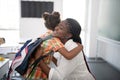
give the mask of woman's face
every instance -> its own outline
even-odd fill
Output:
[[[69,28],[66,21],[63,21],[59,23],[57,27],[56,25],[54,32],[53,33],[54,36],[59,38],[62,39],[68,39],[72,36],[71,35],[69,31]]]

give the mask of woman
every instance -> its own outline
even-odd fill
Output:
[[[58,60],[59,60],[57,64],[57,67],[53,68],[50,68],[46,65],[45,65],[43,61],[40,62],[40,66],[42,69],[47,75],[49,79],[50,80],[95,80],[95,79],[89,71],[87,67],[87,65],[84,58],[82,51],[79,54],[72,59],[70,60],[68,60],[61,55],[60,56]],[[79,35],[81,31],[81,27],[77,21],[73,19],[67,18],[69,19],[67,19],[63,21],[55,28],[54,35],[55,36],[59,37],[62,41],[64,44],[65,42],[65,48],[69,51],[77,46],[78,45],[74,42],[78,42],[81,43],[81,39],[80,39]],[[64,29],[68,30],[68,33],[69,31],[72,35],[70,40],[70,38],[62,39],[62,36],[65,35],[64,31],[65,31]],[[72,39],[74,40],[71,40]]]
[[[58,36],[60,35],[55,35],[57,36],[53,37],[50,39],[43,42],[34,53],[35,53],[35,56],[31,56],[31,58],[29,62],[30,65],[28,66],[32,66],[31,65],[36,59],[42,55],[42,56],[45,55],[51,51],[58,52],[62,54],[66,59],[71,59],[77,55],[82,49],[83,48],[81,44],[78,44],[78,46],[72,50],[71,51],[67,51],[64,46],[64,45],[63,41],[62,43]],[[44,17],[45,21],[45,24],[48,29],[54,30],[53,26],[54,27],[57,26],[53,24],[57,24],[61,21],[58,21],[60,20],[59,16],[57,12],[55,12],[51,14],[46,13],[48,14],[45,13]],[[31,71],[31,68],[33,67],[29,67],[27,71],[24,75],[25,78],[26,76],[29,80],[32,79],[36,79],[34,80],[38,79],[42,79],[47,80],[47,77],[44,73],[39,66],[39,64],[32,72],[30,76],[29,75]],[[68,30],[66,30],[64,31],[65,35],[61,35],[61,40],[62,38],[64,41],[64,37],[66,40],[67,38],[71,38],[72,34],[71,35],[68,31],[67,33]],[[52,58],[52,55],[50,55],[43,60],[45,64],[49,64]],[[50,33],[48,34],[49,33],[45,34],[45,35],[41,37],[47,37],[45,36],[50,35],[55,36]],[[57,18],[58,20],[56,20]]]

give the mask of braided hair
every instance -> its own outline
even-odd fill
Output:
[[[82,43],[80,36],[79,36],[81,32],[81,27],[79,23],[74,19],[70,18],[67,18],[66,20],[68,24],[70,31],[71,34],[73,35],[72,38],[74,42],[79,42],[81,45]]]

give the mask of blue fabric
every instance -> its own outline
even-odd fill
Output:
[[[37,39],[37,40],[29,45],[26,45],[27,48],[28,46],[28,52],[26,56],[21,64],[21,65],[18,66],[15,70],[22,75],[25,73],[28,67],[29,58],[30,56],[37,47],[41,44],[43,40],[40,38]],[[28,40],[28,42],[29,42],[29,41]],[[25,42],[25,44],[26,44],[26,43]],[[24,46],[24,48],[25,48],[25,47]]]

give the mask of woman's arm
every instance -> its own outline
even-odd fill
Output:
[[[79,45],[73,49],[70,51],[69,51],[64,47],[59,49],[58,52],[64,56],[65,58],[69,60],[73,58],[81,51],[82,51],[83,47],[83,45],[79,43],[76,43]],[[71,46],[72,46],[72,45],[71,44]]]

